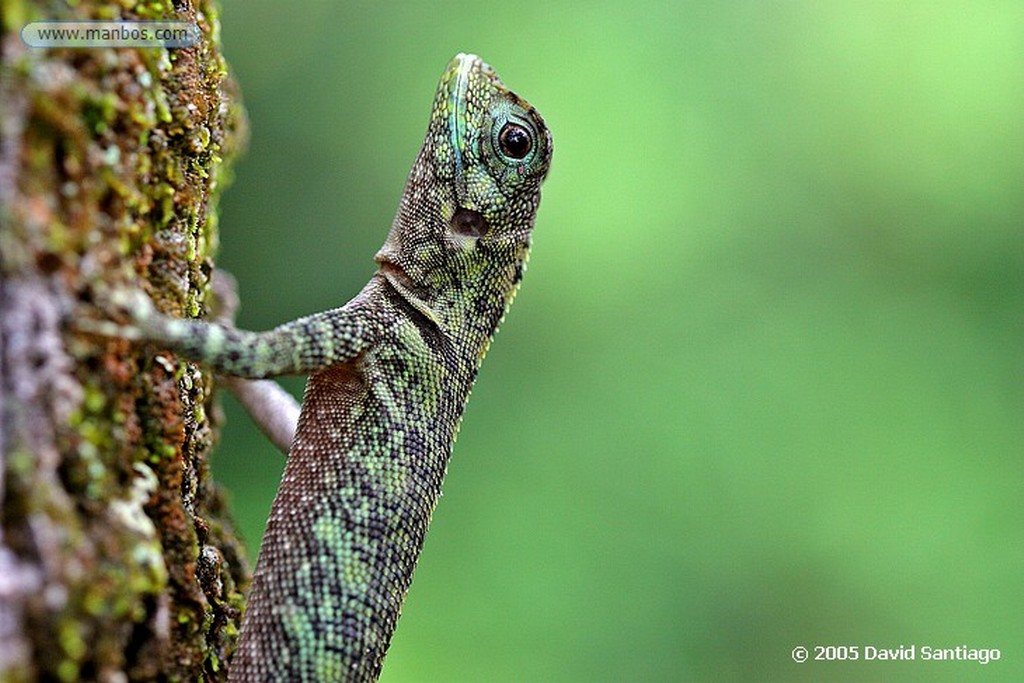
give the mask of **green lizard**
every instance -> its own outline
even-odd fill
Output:
[[[163,317],[144,296],[119,297],[132,322],[116,334],[159,344],[212,367],[219,374],[253,379],[290,373],[310,373],[296,428],[286,416],[271,432],[277,443],[291,443],[286,467],[264,534],[238,646],[230,665],[229,681],[360,681],[377,679],[439,494],[461,416],[479,366],[521,280],[541,191],[552,153],[551,138],[539,113],[504,86],[492,68],[474,55],[459,54],[446,67],[436,93],[425,141],[413,166],[388,237],[376,257],[379,269],[360,293],[342,307],[289,322],[269,332],[254,333],[219,324]],[[269,404],[271,417],[290,409],[272,397]]]

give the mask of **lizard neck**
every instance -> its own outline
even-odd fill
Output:
[[[500,264],[493,264],[473,279],[463,281],[460,287],[417,283],[403,270],[388,263],[382,263],[379,273],[398,296],[423,316],[423,324],[431,326],[447,341],[446,347],[462,360],[458,365],[468,371],[470,378],[474,376],[489,348],[490,344],[516,293],[525,268],[529,246],[524,244],[514,259],[503,260]]]
[[[523,275],[529,252],[529,243],[494,246],[480,239],[473,247],[473,252],[462,258],[454,259],[444,268],[410,269],[388,260],[380,260],[379,273],[407,303],[419,312],[458,348],[479,361],[513,299]]]

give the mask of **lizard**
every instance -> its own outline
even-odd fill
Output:
[[[291,321],[266,332],[243,331],[227,324],[166,316],[140,291],[111,297],[128,320],[105,332],[141,343],[155,344],[210,367],[242,390],[244,404],[277,420],[267,430],[276,444],[290,444],[284,472],[263,536],[236,650],[230,662],[228,680],[233,683],[281,681],[376,681],[417,563],[472,384],[493,337],[515,295],[526,266],[542,183],[551,163],[552,139],[543,119],[531,105],[508,89],[489,65],[473,54],[458,54],[446,65],[435,94],[425,139],[410,172],[391,229],[375,258],[378,268],[364,288],[344,306]],[[309,374],[297,422],[278,388],[264,392],[248,380],[302,373]]]

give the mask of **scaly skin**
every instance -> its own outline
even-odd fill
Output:
[[[289,373],[310,373],[296,432],[264,536],[238,646],[230,667],[229,681],[375,681],[394,630],[439,493],[461,416],[479,366],[523,275],[542,183],[551,160],[551,139],[542,119],[531,106],[506,89],[490,67],[473,55],[457,55],[446,68],[436,94],[426,138],[410,174],[388,238],[376,257],[380,269],[346,306],[288,323],[266,333],[252,333],[214,324],[167,318],[138,302],[133,307],[134,325],[125,335],[162,344],[228,375],[257,378]]]

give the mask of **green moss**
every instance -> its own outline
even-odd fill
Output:
[[[96,135],[102,135],[108,132],[117,115],[118,98],[114,93],[108,92],[106,93],[98,93],[94,96],[87,96],[83,97],[82,119]]]
[[[20,480],[28,478],[34,470],[36,463],[36,458],[34,453],[29,450],[18,448],[7,453],[7,472],[8,476]]]
[[[95,386],[86,386],[82,406],[85,412],[93,414],[100,414],[105,410],[108,404],[108,397],[101,389]]]
[[[17,31],[29,21],[26,3],[20,0],[3,0],[0,4],[0,17],[4,30],[13,32]]]
[[[65,654],[71,659],[77,661],[81,660],[87,652],[87,645],[79,630],[79,625],[73,621],[67,620],[60,624],[58,631],[58,636],[60,645]]]
[[[63,660],[58,664],[57,671],[57,675],[60,681],[68,683],[73,683],[79,680],[79,675],[80,667],[77,662],[70,660]]]

